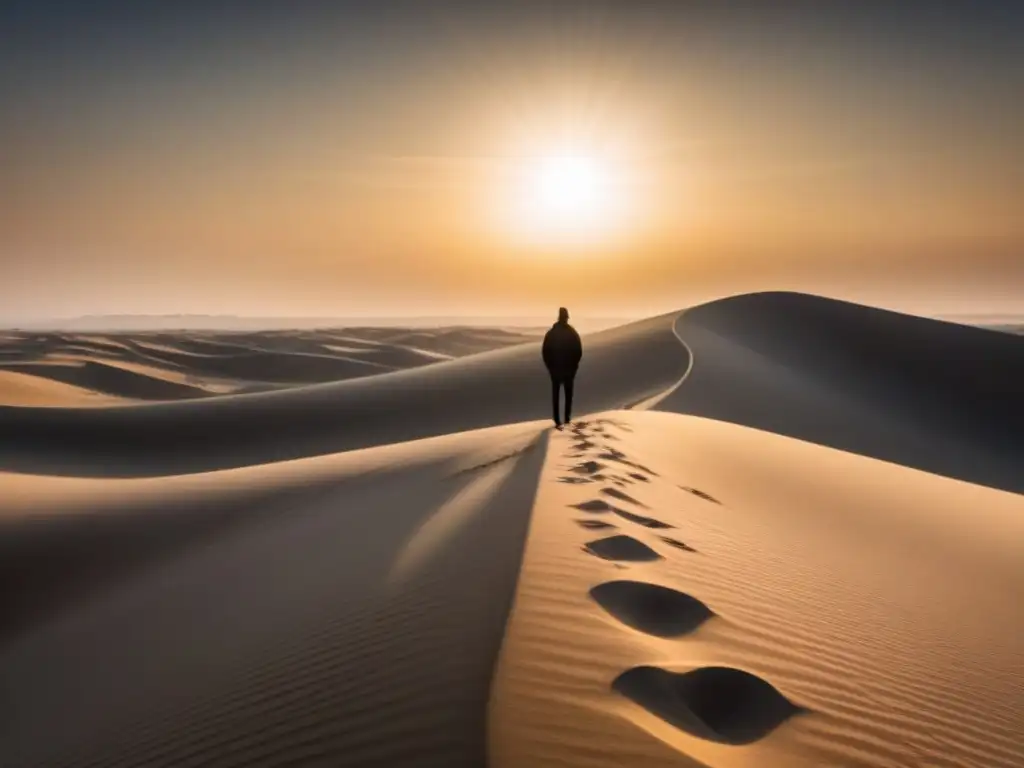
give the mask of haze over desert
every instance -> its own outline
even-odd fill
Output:
[[[0,768],[1024,768],[1024,72],[1024,7],[989,0],[891,3],[537,2],[276,2],[74,3],[10,0],[0,13]]]

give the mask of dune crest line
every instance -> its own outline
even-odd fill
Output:
[[[335,480],[323,468],[317,483],[307,460],[277,468],[271,480],[258,484],[262,467],[206,475],[199,493],[177,494],[182,478],[163,478],[145,506],[114,514],[98,508],[56,515],[43,549],[4,566],[11,584],[28,595],[46,588],[52,598],[43,613],[21,616],[17,634],[0,634],[0,678],[5,696],[19,702],[0,717],[0,764],[16,768],[50,765],[263,765],[317,762],[342,766],[424,765],[476,768],[486,763],[485,723],[491,678],[518,577],[523,545],[546,452],[546,440],[526,434],[530,445],[517,456],[466,474],[459,465],[478,465],[525,436],[518,426],[497,429],[333,457]],[[118,558],[140,542],[140,530],[178,541],[138,562],[118,563]],[[21,546],[39,533],[31,514],[0,524],[0,552],[21,533]],[[56,553],[68,561],[59,581],[44,573]],[[245,493],[233,499],[229,474],[246,473]],[[133,480],[101,480],[103,487],[136,484]],[[207,521],[221,510],[233,519]]]
[[[85,476],[149,476],[200,472],[315,456],[501,425],[550,418],[549,385],[537,344],[530,343],[396,372],[289,389],[111,408],[30,408],[0,407],[0,469],[20,472]],[[586,360],[577,379],[577,411],[583,414],[620,408],[664,390],[677,381],[688,360],[671,329],[675,312],[586,336]]]

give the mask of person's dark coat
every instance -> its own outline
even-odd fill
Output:
[[[542,355],[544,363],[553,379],[559,380],[570,379],[575,376],[582,357],[582,344],[579,334],[568,322],[561,321],[555,323],[545,335],[542,347]]]

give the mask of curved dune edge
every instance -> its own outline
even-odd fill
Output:
[[[1024,493],[1024,441],[1024,402],[1019,393],[1024,376],[1024,337],[899,313],[811,295],[779,292],[733,296],[683,311],[675,322],[675,331],[689,352],[690,366],[683,384],[649,403],[647,407],[731,422],[999,489]]]
[[[30,473],[91,476],[147,476],[209,471],[320,455],[550,417],[550,388],[535,343],[388,374],[302,388],[107,409],[64,409],[0,408],[0,469]],[[686,353],[672,332],[673,314],[594,334],[587,339],[586,366],[580,369],[576,410],[580,414],[624,407],[673,386],[687,366]]]
[[[644,514],[674,525],[673,536],[700,551],[699,555],[664,545],[659,532],[607,513],[587,514],[575,506],[592,498],[596,485],[560,483],[561,474],[607,448],[593,427],[604,414],[581,429],[592,445],[580,458],[573,446],[581,435],[554,434],[536,497],[516,596],[495,674],[489,713],[490,766],[501,768],[554,764],[590,768],[756,764],[768,768],[899,765],[981,765],[1010,768],[1024,764],[1024,738],[1018,729],[1018,693],[1024,683],[1017,640],[1024,627],[1015,596],[1024,586],[1018,543],[1024,538],[1024,497],[731,424],[669,413],[631,411],[607,415],[625,428],[604,427],[622,458],[649,468],[648,482],[630,486],[630,494],[646,506]],[[669,678],[705,668],[732,668],[754,676],[787,699],[754,703],[734,731],[682,728],[675,698],[662,710],[642,689],[634,698],[612,688],[627,670],[654,666]],[[658,637],[666,608],[637,612],[635,599],[616,600],[611,613],[591,597],[603,585],[624,581],[656,585],[714,607],[716,618],[699,622],[692,616],[682,635]],[[655,562],[614,562],[590,556],[581,549],[597,537],[619,534],[643,541],[664,556]],[[617,530],[594,530],[580,522],[613,521]],[[740,684],[738,698],[750,703],[749,690]]]
[[[0,404],[9,406],[30,407],[101,407],[124,403],[123,399],[78,386],[25,373],[0,369]]]
[[[792,346],[786,327],[741,297],[680,316],[665,316],[597,335],[589,346],[580,413],[630,405],[554,436],[542,467],[548,391],[534,345],[341,384],[180,403],[97,409],[0,408],[0,467],[49,476],[0,473],[0,569],[13,589],[0,631],[0,678],[20,703],[0,733],[17,766],[87,761],[143,765],[219,757],[244,764],[266,758],[362,765],[433,759],[443,765],[481,765],[489,680],[518,571],[519,583],[486,712],[491,765],[731,765],[740,748],[689,732],[612,688],[628,669],[657,668],[669,676],[707,668],[746,669],[806,710],[743,746],[742,760],[768,766],[974,763],[999,768],[1024,764],[1019,724],[1021,614],[1014,598],[1024,590],[1018,547],[1024,533],[1022,497],[855,455],[862,452],[998,484],[1011,453],[984,407],[975,426],[897,408],[909,373],[884,355],[872,384],[841,347],[819,360],[817,335]],[[717,617],[669,639],[633,625],[594,602],[591,590],[617,579],[659,585],[714,607]],[[852,339],[856,362],[870,360],[844,320],[826,328],[828,338]],[[823,423],[848,442],[842,452],[813,443]],[[700,409],[727,409],[721,420],[646,411]],[[1007,368],[997,349],[1017,350],[999,340],[981,370]],[[942,343],[946,327],[913,322],[914,331]],[[637,542],[655,559],[622,558],[622,542]],[[938,388],[951,403],[969,389],[945,379]],[[883,329],[900,339],[905,320],[884,315]],[[807,305],[784,294],[779,317]],[[450,434],[530,417],[539,422]],[[862,317],[864,308],[839,308],[841,318]],[[603,540],[606,558],[585,552]],[[1018,412],[1002,401],[1008,424]]]
[[[5,598],[0,626],[0,674],[4,695],[19,703],[0,718],[0,752],[5,768],[51,765],[307,764],[481,766],[486,762],[485,724],[489,683],[515,587],[524,539],[546,447],[538,425],[519,425],[328,457],[193,476],[137,480],[65,479],[54,492],[54,479],[1,476],[0,498],[0,576],[16,593]]]
[[[1024,338],[801,294],[767,293],[738,296],[588,336],[586,364],[580,372],[577,414],[617,408],[659,409],[728,421],[1005,490],[1023,492],[1024,408],[1016,386],[1024,377]],[[308,387],[109,410],[0,408],[0,469],[54,474],[145,475],[204,471],[319,455],[546,417],[545,383],[534,343],[404,371]],[[111,385],[113,394],[193,398],[214,384],[180,382],[181,370],[141,386],[139,361],[106,366],[97,360],[81,364]],[[99,349],[105,357],[168,354],[162,344],[121,343],[82,336],[63,340],[68,349]],[[206,359],[214,348],[223,359],[245,358],[268,339],[211,343],[197,338],[185,354]],[[338,337],[334,340],[374,351],[375,345],[421,343],[420,333],[409,332],[383,340]],[[315,357],[322,345],[295,333],[289,348],[297,360]],[[125,375],[138,380],[126,392]],[[18,450],[3,450],[17,436]]]
[[[41,385],[32,402],[6,398],[0,388],[0,403],[7,405],[77,406],[66,397],[50,396],[44,382],[58,382],[131,400],[164,400],[291,387],[333,381],[416,367],[533,340],[535,332],[472,328],[425,329],[367,328],[265,331],[253,333],[202,331],[156,332],[132,331],[111,334],[0,332],[0,367],[34,377]],[[139,373],[139,377],[126,376],[118,370]]]
[[[190,382],[184,374],[166,370],[151,365],[100,358],[82,358],[69,356],[48,359],[39,363],[7,364],[3,367],[8,371],[18,372],[44,382],[61,382],[76,388],[83,389],[120,400],[110,402],[111,406],[126,406],[145,401],[173,401],[208,396],[211,391],[198,382]],[[70,403],[64,407],[74,407]]]

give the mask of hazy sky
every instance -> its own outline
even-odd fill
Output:
[[[523,314],[567,304],[580,314],[610,316],[665,311],[719,294],[784,287],[923,309],[1024,310],[1024,4],[995,2],[615,3],[398,3],[32,2],[0,4],[0,320],[100,313],[211,313],[336,315]],[[550,157],[581,156],[601,173],[603,206],[582,215],[579,237],[540,227],[527,212]]]

